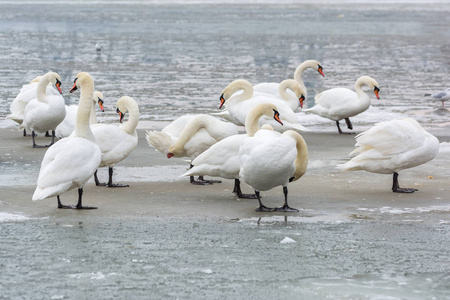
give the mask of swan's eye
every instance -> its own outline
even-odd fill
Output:
[[[116,112],[119,113],[120,113],[120,111],[117,107]]]
[[[375,86],[374,89],[374,91],[379,92],[379,88]]]
[[[75,85],[78,78],[75,78],[74,81],[74,83]]]

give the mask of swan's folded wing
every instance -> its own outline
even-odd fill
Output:
[[[63,188],[58,192],[61,193],[73,187],[81,185],[88,180],[99,166],[101,157],[100,151],[97,145],[82,138],[67,138],[59,141],[49,148],[45,154],[42,162],[37,184],[39,189],[43,190],[58,187]]]
[[[402,120],[395,120],[391,121],[378,123],[370,129],[356,136],[356,149],[350,154],[351,156],[362,153],[367,152],[371,149],[375,149],[381,156],[386,157],[397,155],[418,148],[422,146],[425,138],[422,131],[409,123]],[[374,154],[376,151],[370,151],[370,154]]]

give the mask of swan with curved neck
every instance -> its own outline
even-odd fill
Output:
[[[151,131],[147,131],[146,137],[149,145],[165,155],[169,158],[174,157],[189,157],[192,162],[198,155],[210,147],[217,142],[227,137],[238,133],[237,127],[233,124],[221,121],[211,116],[204,114],[191,116],[187,115],[179,118],[164,128],[161,132]],[[214,183],[214,181],[205,181],[201,176],[197,182],[191,176],[190,183],[200,185]]]
[[[36,98],[36,90],[38,83],[43,76],[37,76],[27,84],[23,85],[18,94],[12,102],[10,108],[11,114],[6,117],[22,125],[23,121],[25,108],[30,101]],[[52,83],[49,83],[46,89],[46,93],[49,95],[60,95],[60,92],[54,87]],[[24,128],[24,136],[26,136],[26,131]]]
[[[344,164],[338,165],[337,168],[345,171],[353,171],[364,170],[370,172],[384,174],[393,174],[393,178],[392,191],[400,193],[411,193],[417,190],[410,188],[400,188],[398,181],[398,172],[404,169],[415,167],[432,160],[438,153],[440,145],[439,140],[434,136],[423,129],[418,122],[410,118],[399,120],[394,120],[378,123],[367,131],[363,132],[356,136],[356,148],[349,155],[353,158]]]
[[[289,212],[298,210],[288,205],[288,187],[289,182],[296,181],[305,174],[307,168],[308,158],[308,151],[306,143],[299,133],[291,130],[287,131],[282,134],[274,131],[264,130],[260,130],[252,137],[246,139],[240,148],[239,154],[241,167],[239,175],[242,180],[251,186],[254,190],[260,205],[256,210],[257,212],[278,211]],[[275,209],[269,208],[262,204],[260,197],[260,191],[264,191],[269,190],[279,185],[283,186],[284,200],[284,206]]]
[[[36,99],[31,100],[26,106],[24,112],[24,119],[19,129],[30,130],[32,131],[33,148],[49,147],[54,144],[55,130],[59,123],[63,121],[66,114],[64,100],[61,94],[61,78],[56,72],[48,72],[38,82],[36,89]],[[35,143],[36,132],[46,132],[52,130],[52,140],[50,144],[45,146],[40,146]],[[47,94],[47,86],[52,83],[58,90],[60,94],[59,95]]]
[[[305,99],[307,98],[307,90],[302,78],[305,71],[310,68],[317,71],[324,77],[323,69],[320,63],[316,60],[306,60],[299,65],[296,69],[294,73],[294,79],[300,86],[303,92]],[[278,83],[261,83],[254,86],[255,92],[261,92],[268,93],[276,95],[278,91]],[[297,105],[296,109],[299,107]]]
[[[253,107],[260,103],[270,103],[275,104],[280,114],[281,121],[283,122],[283,126],[271,118],[265,117],[265,116],[259,120],[260,125],[267,123],[273,127],[276,131],[282,132],[290,129],[300,131],[309,131],[308,129],[299,124],[297,116],[287,104],[285,100],[281,100],[280,96],[275,96],[263,93],[253,93],[251,84],[247,80],[239,79],[229,84],[223,91],[220,99],[221,103],[219,107],[220,109],[225,103],[231,116],[243,124],[245,124],[246,117]],[[295,85],[295,81],[289,80],[283,83],[283,86],[290,86]],[[301,89],[297,86],[295,90],[301,93]],[[240,94],[234,94],[240,90],[244,91]],[[288,93],[281,93],[285,96]],[[297,102],[302,101],[297,98]]]
[[[66,116],[64,120],[58,125],[55,131],[57,137],[60,139],[71,135],[75,128],[76,118],[78,107],[78,105],[71,105],[69,106],[65,105],[66,112]],[[97,104],[102,112],[104,111],[103,103],[104,105],[103,94],[99,91],[95,91],[92,99],[93,103],[91,107],[90,118],[90,125],[97,123],[95,108]]]
[[[136,130],[139,120],[139,109],[138,105],[134,99],[127,96],[122,96],[117,102],[116,107],[120,123],[122,123],[126,112],[129,111],[129,117],[128,121],[118,126],[114,124],[97,124],[91,125],[91,129],[101,150],[102,154],[102,158],[99,167],[103,167],[108,166],[109,176],[108,183],[100,183],[97,176],[97,170],[94,174],[95,182],[97,186],[120,187],[128,187],[128,185],[116,184],[113,183],[113,166],[128,157],[131,152],[137,147],[138,142],[138,138]]]
[[[309,109],[303,111],[313,113],[325,118],[336,121],[337,128],[339,133],[343,133],[339,125],[340,120],[345,119],[348,128],[353,130],[353,126],[349,118],[363,112],[369,108],[371,104],[370,97],[363,91],[362,87],[367,85],[374,92],[378,100],[379,98],[379,90],[378,83],[372,77],[366,76],[362,76],[355,81],[355,91],[345,88],[335,88],[327,90],[315,96],[315,106]]]
[[[85,184],[99,166],[101,159],[101,152],[99,146],[92,141],[95,140],[89,126],[89,115],[91,110],[93,89],[93,79],[87,72],[78,73],[71,92],[75,91],[77,88],[81,88],[81,92],[77,117],[77,122],[74,135],[61,140],[47,150],[44,156],[39,174],[37,187],[33,195],[32,200],[41,200],[47,198],[57,196],[58,208],[91,209],[95,208],[82,205],[83,188]],[[78,202],[76,206],[71,206],[63,205],[60,200],[60,194],[75,188],[78,188]]]
[[[252,136],[262,128],[258,125],[258,121],[263,115],[274,118],[278,122],[280,122],[278,113],[275,105],[268,103],[263,103],[256,106],[247,116],[245,127],[247,134],[242,134],[230,136],[216,143],[202,153],[196,158],[192,162],[193,167],[181,176],[199,176],[206,175],[215,177],[219,177],[227,179],[234,179],[235,183],[233,192],[240,198],[255,198],[255,194],[243,194],[240,187],[239,173],[240,169],[239,158],[239,150],[240,146],[245,139]],[[269,125],[265,124],[263,128]]]

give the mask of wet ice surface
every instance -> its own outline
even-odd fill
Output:
[[[0,282],[3,299],[78,299],[86,297],[98,299],[122,298],[135,299],[187,298],[206,299],[216,298],[255,299],[449,299],[450,279],[448,272],[450,227],[445,224],[411,224],[399,222],[360,221],[356,220],[303,222],[299,218],[275,217],[241,220],[196,220],[188,221],[174,218],[162,223],[158,218],[115,218],[110,220],[71,216],[67,217],[0,223],[2,236],[0,249],[2,271],[10,274]],[[10,252],[13,244],[15,252]]]
[[[373,106],[366,112],[352,119],[356,131],[362,131],[377,122],[408,116],[416,118],[426,129],[435,130],[448,123],[449,111],[422,95],[441,90],[448,85],[450,53],[448,4],[420,6],[396,5],[393,10],[387,4],[377,10],[367,10],[373,5],[332,6],[290,5],[146,5],[137,2],[123,3],[97,2],[79,5],[79,1],[39,4],[2,1],[0,5],[0,48],[2,63],[0,74],[0,128],[14,128],[16,124],[3,118],[9,113],[9,104],[24,83],[52,69],[62,75],[64,96],[68,104],[77,103],[79,94],[67,94],[78,71],[88,71],[94,76],[97,89],[105,93],[106,112],[97,114],[100,122],[116,122],[115,103],[120,96],[130,95],[139,102],[142,121],[170,121],[185,113],[216,112],[221,91],[232,79],[243,78],[255,83],[291,78],[296,67],[305,59],[318,59],[324,67],[325,79],[309,69],[304,76],[309,96],[306,107],[312,107],[314,95],[325,89],[340,86],[353,88],[354,82],[360,75],[371,75],[381,84],[380,101],[371,95]],[[302,209],[298,216],[223,220],[108,216],[58,213],[54,216],[30,217],[19,211],[0,214],[0,299],[147,299],[151,298],[214,299],[222,298],[245,299],[450,299],[449,205],[412,207],[394,203],[379,207],[360,205],[350,214],[325,208],[321,211]],[[140,182],[177,181],[188,165],[139,167],[117,165],[114,178],[119,182]],[[11,162],[6,153],[0,165],[0,187],[12,185],[25,187],[36,180],[40,168],[36,161]],[[300,123],[316,131],[336,131],[334,123],[317,116],[298,113]],[[336,159],[311,159],[308,173],[334,171]],[[95,43],[103,45],[100,54],[95,51]],[[106,170],[101,170],[101,179],[105,179]],[[447,145],[442,153],[449,154]]]
[[[323,90],[339,86],[353,88],[355,80],[361,75],[370,75],[380,83],[381,101],[371,95],[373,106],[366,112],[354,118],[355,130],[363,130],[380,121],[412,116],[429,129],[448,122],[449,111],[423,95],[447,87],[449,53],[448,8],[444,3],[429,5],[384,5],[377,10],[367,10],[368,4],[350,6],[289,4],[226,5],[210,4],[182,5],[178,4],[154,5],[133,2],[129,4],[99,1],[89,5],[78,5],[74,1],[66,3],[39,4],[12,2],[3,3],[0,19],[2,62],[0,86],[0,117],[7,116],[10,104],[22,85],[51,69],[62,75],[64,96],[68,104],[77,103],[80,94],[68,94],[75,75],[80,71],[88,71],[94,76],[96,88],[104,92],[106,112],[97,114],[100,122],[117,122],[114,106],[118,98],[129,94],[139,102],[142,120],[172,120],[185,113],[217,112],[221,90],[231,81],[238,78],[244,78],[255,84],[262,82],[277,82],[292,77],[296,67],[305,59],[317,59],[322,63],[326,77],[322,78],[318,73],[310,70],[305,73],[304,79],[309,95],[306,107],[313,106],[315,95]],[[314,130],[336,130],[334,123],[314,115],[298,114],[300,123]],[[1,120],[0,127],[15,127],[12,121]],[[101,52],[94,50],[97,43],[103,46]]]

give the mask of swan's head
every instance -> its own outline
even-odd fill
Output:
[[[273,117],[276,121],[282,125],[283,125],[283,122],[281,121],[279,112],[275,109],[273,109],[274,114]]]
[[[323,67],[319,64],[317,64],[317,70],[324,78],[325,76],[323,72]]]
[[[43,76],[49,80],[47,81],[53,84],[62,95],[61,84],[61,78],[58,73],[53,72],[49,72]]]
[[[222,92],[220,99],[220,104],[219,109],[223,107],[224,103],[235,93],[238,91],[242,90],[245,92],[246,90],[249,94],[249,97],[251,97],[253,93],[253,87],[250,82],[244,79],[237,79],[230,83]]]
[[[182,149],[177,149],[179,148],[175,146],[177,145],[173,145],[169,147],[167,155],[167,158],[170,158],[174,156],[177,157],[181,157],[184,150]]]
[[[305,93],[303,89],[297,81],[292,79],[286,79],[281,82],[279,87],[280,91],[280,95],[282,92],[282,90],[290,89],[294,92],[296,96],[299,100],[299,104],[302,109],[305,99]]]
[[[86,72],[81,72],[77,74],[75,80],[74,79],[74,84],[70,91],[70,93],[72,93],[86,83],[93,83],[93,80],[91,76]]]
[[[371,89],[373,90],[378,100],[379,98],[380,100],[379,94],[379,90],[380,92],[379,86],[376,80],[369,76],[362,76],[358,78],[355,84],[355,88],[356,90],[356,86],[360,86],[366,85]]]
[[[299,67],[302,67],[303,69],[310,68],[317,70],[324,78],[325,76],[323,72],[323,68],[320,63],[319,61],[315,60],[307,60],[303,62]]]
[[[226,101],[224,97],[224,95],[223,93],[220,97],[220,102],[219,109],[221,109]]]
[[[102,112],[104,112],[104,105],[103,94],[99,91],[95,91],[93,97],[93,99],[94,105],[98,103],[99,107]]]
[[[125,116],[125,111],[123,112],[118,108],[117,107],[116,111],[119,115],[119,122],[122,123]]]

